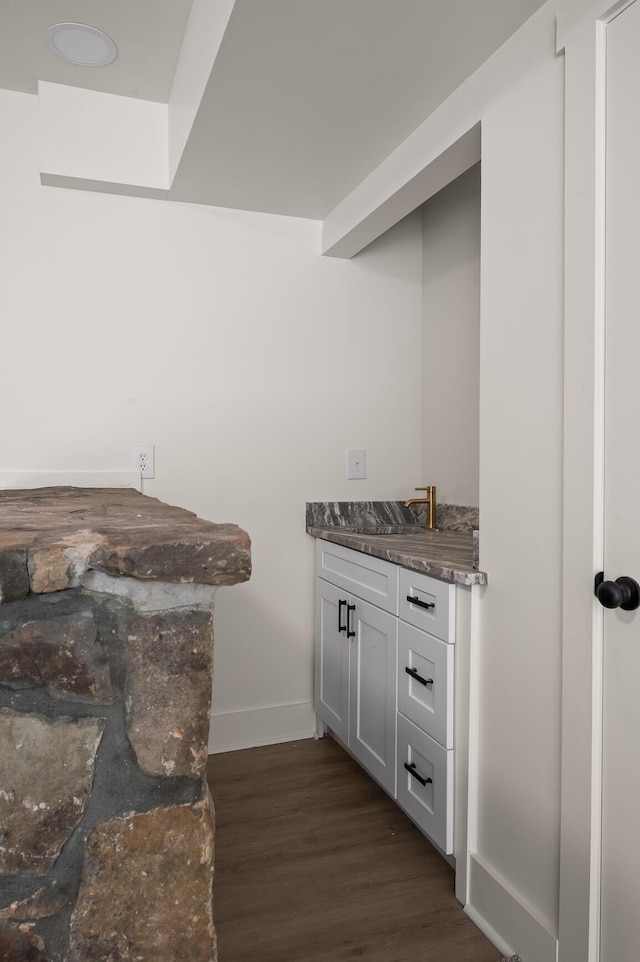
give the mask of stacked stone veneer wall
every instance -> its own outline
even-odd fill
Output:
[[[212,902],[214,815],[205,779],[212,671],[214,568],[224,584],[248,578],[248,538],[236,528],[225,549],[205,552],[190,530],[198,559],[192,574],[210,583],[173,583],[149,577],[152,538],[156,538],[155,570],[166,571],[169,553],[181,554],[185,578],[185,538],[157,524],[143,528],[136,510],[135,537],[113,533],[126,522],[121,507],[97,535],[101,551],[111,545],[111,560],[102,567],[139,569],[140,551],[146,559],[145,580],[91,566],[87,522],[95,521],[96,501],[110,501],[104,493],[71,492],[24,493],[24,503],[62,502],[81,513],[84,564],[77,563],[78,534],[42,538],[10,527],[0,532],[0,823],[0,962],[210,962],[217,958]],[[124,498],[130,526],[132,504],[138,509],[150,500],[129,491]],[[8,512],[15,519],[15,497]]]

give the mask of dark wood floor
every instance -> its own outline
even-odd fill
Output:
[[[220,962],[345,962],[356,959],[384,962],[497,962],[501,955],[464,914],[453,893],[453,871],[403,813],[336,743],[327,738],[216,755],[209,759],[208,777],[216,808],[217,827],[214,902]]]

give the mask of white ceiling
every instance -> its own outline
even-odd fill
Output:
[[[170,195],[178,200],[321,219],[421,123],[436,107],[542,5],[543,0],[237,0]],[[163,102],[167,101],[192,0],[0,0],[0,87],[35,93],[38,79]],[[86,22],[109,33],[120,49],[116,63],[102,69],[65,64],[46,49],[44,38],[45,27],[64,20]]]
[[[42,80],[159,102],[167,102],[193,0],[0,0],[0,88],[37,94],[37,81]],[[108,67],[92,68],[66,63],[49,50],[45,42],[45,32],[48,27],[58,22],[80,22],[96,27],[111,36],[118,48],[118,59]]]
[[[542,5],[542,0],[237,0],[213,71],[209,89],[192,134],[196,146],[184,157],[172,191],[174,197],[213,204],[322,218],[421,123],[438,105]]]

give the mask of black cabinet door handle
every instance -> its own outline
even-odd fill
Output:
[[[343,632],[347,630],[347,626],[342,623],[342,616],[343,606],[347,605],[346,599],[339,599],[338,604],[338,633]]]
[[[411,676],[415,680],[426,686],[433,685],[433,679],[431,678],[426,679],[420,675],[418,673],[416,668],[405,667],[405,672]]]
[[[404,767],[408,772],[424,786],[428,784],[432,784],[432,778],[424,778],[416,771],[416,767],[414,762],[410,763],[405,762]]]
[[[356,606],[347,604],[347,622],[346,629],[347,637],[350,638],[355,637],[356,633],[355,631],[351,629],[350,612],[355,611]]]
[[[428,610],[428,609],[435,608],[435,603],[431,603],[425,602],[418,598],[413,596],[407,595],[407,601],[412,604]]]

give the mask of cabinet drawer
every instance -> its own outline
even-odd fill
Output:
[[[401,619],[447,642],[453,642],[455,638],[455,586],[402,567],[399,571],[399,614]],[[413,603],[408,598],[416,599]]]
[[[393,614],[398,614],[398,566],[365,554],[321,539],[316,539],[316,572],[319,576],[373,604]]]
[[[454,750],[447,750],[402,715],[398,713],[397,734],[398,738],[397,757],[397,802],[403,809],[435,844],[446,854],[453,854],[453,766]],[[414,774],[407,770],[406,765],[413,766]],[[423,785],[416,775],[428,783]]]
[[[454,687],[454,647],[419,629],[400,621],[398,647],[398,710],[446,748],[453,748]]]

